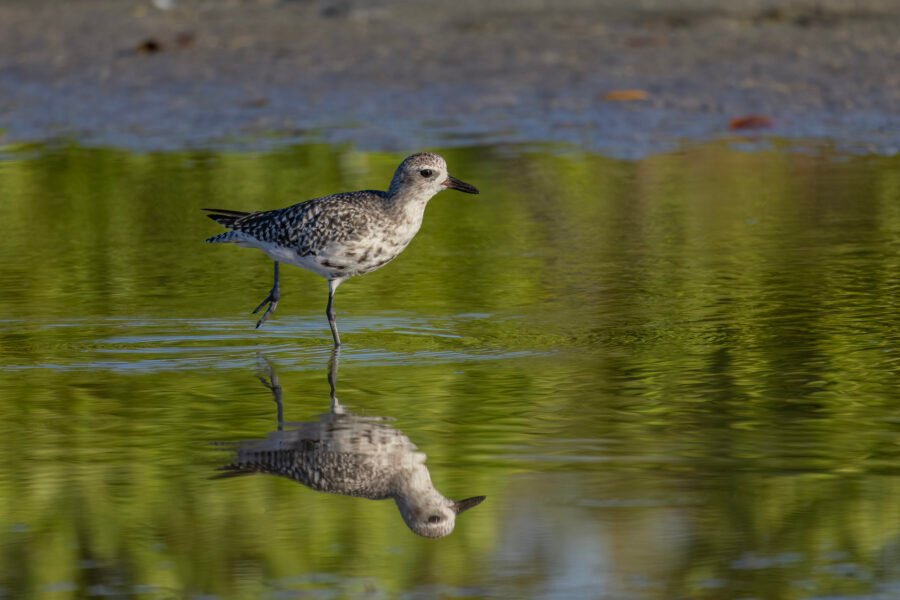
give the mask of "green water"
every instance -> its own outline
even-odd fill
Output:
[[[326,285],[312,274],[285,267],[279,311],[261,331],[249,313],[270,289],[271,264],[260,252],[200,243],[219,229],[199,208],[269,209],[333,191],[385,186],[401,156],[310,145],[257,154],[200,151],[149,155],[72,147],[6,148],[0,163],[0,598],[491,598],[716,599],[897,598],[900,586],[900,158],[838,156],[824,148],[739,151],[722,141],[630,163],[553,147],[487,147],[445,151],[452,173],[482,189],[480,197],[446,192],[432,200],[419,236],[395,263],[339,288],[336,305],[344,343],[336,392],[348,411],[385,418],[424,452],[434,485],[450,499],[486,495],[487,501],[460,516],[454,533],[438,541],[417,537],[406,528],[393,502],[329,495],[271,475],[212,481],[231,454],[216,443],[263,438],[276,428],[275,403],[257,375],[268,360],[281,383],[286,420],[310,422],[329,409]]]

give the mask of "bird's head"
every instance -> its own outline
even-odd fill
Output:
[[[478,496],[458,501],[454,501],[435,495],[419,503],[412,505],[402,502],[398,499],[397,503],[404,520],[409,528],[415,533],[424,537],[433,538],[440,538],[449,535],[454,529],[457,516],[463,512],[479,504],[485,500],[486,496]]]
[[[430,197],[446,189],[453,189],[472,194],[479,194],[477,188],[451,176],[448,172],[446,161],[440,155],[425,152],[412,155],[408,157],[398,166],[391,183],[389,191],[391,195],[411,193],[416,196],[425,196]]]

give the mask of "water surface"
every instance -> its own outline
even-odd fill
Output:
[[[746,150],[723,141],[635,161],[620,161],[559,147],[484,147],[444,151],[453,174],[480,187],[481,197],[444,192],[430,204],[422,231],[403,255],[384,269],[341,286],[335,301],[344,341],[337,394],[353,414],[385,420],[424,452],[434,486],[451,499],[485,494],[488,500],[460,516],[453,534],[435,541],[407,530],[393,503],[326,494],[264,474],[224,481],[211,479],[229,458],[227,442],[263,438],[276,427],[275,403],[257,374],[268,361],[279,377],[287,421],[309,422],[330,408],[325,282],[298,269],[284,268],[279,312],[259,331],[250,312],[270,289],[271,265],[260,252],[200,243],[218,229],[199,208],[268,209],[337,190],[384,187],[401,156],[313,144],[257,154],[198,151],[153,154],[59,146],[5,148],[0,165],[0,592],[13,598],[358,598],[893,598],[900,595],[900,300],[900,160],[896,157],[846,157],[819,146],[798,153],[796,144]]]

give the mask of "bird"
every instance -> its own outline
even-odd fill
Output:
[[[447,188],[478,195],[477,188],[450,175],[444,158],[430,151],[407,156],[397,168],[387,191],[368,190],[340,193],[308,200],[280,209],[254,212],[205,208],[206,215],[229,230],[206,239],[207,243],[232,243],[240,246],[260,249],[274,261],[274,281],[270,292],[254,310],[253,315],[265,308],[255,327],[260,328],[274,312],[280,299],[279,264],[283,263],[295,265],[325,278],[328,283],[327,317],[335,347],[342,345],[334,314],[334,296],[338,287],[349,278],[369,273],[384,266],[398,256],[414,238],[422,223],[425,209],[430,199]]]
[[[235,448],[233,460],[221,468],[212,479],[224,479],[261,473],[285,477],[317,491],[376,500],[393,499],[407,527],[420,536],[439,539],[454,531],[457,515],[484,502],[486,496],[476,496],[455,502],[445,497],[434,487],[425,463],[426,457],[404,433],[388,424],[390,420],[386,417],[353,415],[347,412],[336,397],[335,384],[338,359],[334,348],[327,375],[331,386],[331,410],[314,421],[287,423],[283,422],[282,389],[271,363],[265,361],[267,372],[257,377],[270,391],[277,406],[277,428],[264,438],[227,444]]]

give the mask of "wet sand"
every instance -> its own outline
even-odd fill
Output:
[[[264,148],[271,145],[313,141],[351,143],[365,149],[405,150],[431,146],[532,142],[565,142],[616,156],[634,157],[675,147],[681,143],[748,133],[728,131],[731,120],[748,115],[765,116],[772,124],[751,134],[804,142],[818,139],[852,152],[900,152],[900,4],[886,0],[803,2],[738,1],[721,8],[711,1],[646,2],[638,10],[626,1],[576,2],[440,2],[176,1],[167,11],[148,1],[88,0],[69,2],[6,0],[0,4],[0,142],[64,140],[145,150],[196,147]],[[617,90],[641,90],[644,100],[610,101],[608,93]]]

